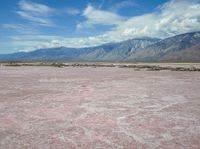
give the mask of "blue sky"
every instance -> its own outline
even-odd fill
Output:
[[[0,0],[0,53],[11,53],[21,51],[29,51],[42,48],[47,48],[64,46],[67,47],[83,47],[99,45],[104,43],[121,41],[132,38],[148,36],[149,37],[153,37],[164,38],[183,33],[195,31],[200,31],[200,0],[119,0],[6,0]]]

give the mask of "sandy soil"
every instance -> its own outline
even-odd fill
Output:
[[[45,67],[0,67],[0,149],[73,149],[77,148],[90,149],[100,148],[127,149],[142,148],[185,149],[200,149],[200,72],[184,72],[162,71],[158,72],[152,71],[136,71],[126,68],[121,69],[116,67],[110,68],[93,68],[87,67],[81,68],[65,67],[67,68]]]

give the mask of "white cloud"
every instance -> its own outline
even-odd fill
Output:
[[[94,25],[118,25],[122,23],[125,19],[123,16],[120,16],[114,13],[108,11],[100,10],[95,8],[89,4],[83,12],[82,17],[83,15],[86,19],[86,21],[82,22],[77,25],[78,28],[83,27],[81,28],[86,27],[90,27]]]
[[[132,38],[145,36],[154,37],[164,38],[183,33],[195,31],[200,31],[200,4],[199,0],[193,0],[189,1],[185,0],[172,0],[157,8],[154,12],[146,14],[139,16],[135,16],[125,20],[124,18],[114,13],[109,12],[96,9],[90,5],[84,10],[83,15],[87,20],[84,22],[78,24],[76,28],[81,28],[90,26],[91,27],[97,25],[114,25],[115,28],[102,34],[97,36],[74,38],[52,37],[42,41],[32,41],[26,43],[27,47],[34,47],[34,49],[41,47],[45,48],[52,47],[64,46],[69,47],[85,47],[98,45],[109,42],[116,42]],[[25,44],[25,43],[19,42],[15,41],[19,44]]]
[[[81,13],[82,12],[78,9],[74,8],[66,8],[65,11],[67,14],[72,15],[77,15]]]
[[[111,22],[115,22],[116,27],[113,31],[108,31],[101,35],[93,37],[93,40],[90,40],[90,38],[86,38],[74,39],[72,40],[78,40],[82,39],[83,42],[79,46],[89,46],[96,45],[108,42],[115,42],[124,40],[136,37],[142,37],[146,36],[153,37],[164,38],[187,32],[198,31],[200,30],[200,4],[199,0],[193,0],[189,1],[185,0],[171,0],[158,8],[153,12],[151,13],[133,17],[130,18],[125,21],[114,21],[110,18],[115,18],[108,15],[102,11],[94,9],[90,4],[85,10],[84,15],[89,19],[84,23],[88,23],[85,25],[102,24],[107,24],[107,25]],[[77,47],[76,41],[68,44]],[[83,24],[78,24],[77,27],[81,28]]]
[[[20,24],[3,24],[2,27],[8,29],[20,30],[23,29],[24,26]]]
[[[117,27],[116,31],[119,32],[124,33],[121,35],[125,35],[130,37],[139,36],[152,36],[159,37],[163,38],[187,32],[195,31],[200,30],[200,4],[196,1],[191,1],[181,0],[183,1],[178,0],[178,1],[173,0],[161,6],[157,11],[156,11],[152,13],[141,16],[133,17],[127,21]],[[131,32],[126,32],[128,30]]]
[[[37,28],[38,27],[32,26],[29,25],[29,26],[21,24],[2,24],[1,26],[2,28],[14,31],[17,33],[22,34],[35,34],[39,32]]]
[[[24,11],[26,11],[38,14],[43,14],[47,15],[55,10],[43,4],[34,3],[30,1],[25,0],[21,0],[19,3],[20,8]]]
[[[40,17],[34,16],[31,14],[26,12],[20,11],[18,11],[17,14],[18,14],[25,19],[38,24],[44,26],[52,26],[53,25],[52,21],[46,18],[42,18]]]
[[[155,30],[158,32],[166,34],[166,36],[169,36],[181,33],[187,32],[200,30],[200,1],[195,0],[187,1],[186,0],[182,1],[179,0],[179,1],[172,0],[161,7],[161,14],[157,16],[160,18],[156,24]]]
[[[25,19],[31,22],[35,23],[39,25],[48,26],[53,26],[53,22],[51,21],[50,17],[55,11],[54,9],[47,6],[43,4],[34,3],[30,1],[24,0],[20,0],[19,3],[20,10],[15,12],[24,19]]]
[[[10,37],[11,41],[13,41],[9,43],[14,47],[17,47],[16,51],[25,52],[33,51],[33,50],[45,48],[50,48],[62,46],[57,42],[62,40],[64,39],[58,36],[53,36],[38,34],[34,35],[26,35],[14,36]]]

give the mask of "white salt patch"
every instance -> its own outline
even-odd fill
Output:
[[[187,101],[187,100],[184,96],[180,95],[175,95],[171,96],[168,96],[162,97],[161,101],[162,99],[162,101],[173,102],[179,103]]]

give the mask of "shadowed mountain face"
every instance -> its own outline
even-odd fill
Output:
[[[82,48],[69,48],[63,47],[46,49],[42,49],[26,53],[25,52],[13,53],[15,54],[0,55],[0,60],[3,61],[148,61],[170,61],[183,62],[200,61],[200,32],[195,32],[193,33],[188,33],[176,36],[161,40],[156,38],[146,38],[148,37],[142,38],[132,39],[125,41],[117,43],[110,43],[99,46],[94,47]]]
[[[137,61],[182,61],[200,61],[200,45],[199,47],[200,41],[200,32],[196,32],[192,33],[188,33],[176,36],[162,40],[145,48],[139,50],[134,53],[133,53],[126,59]]]
[[[82,59],[85,60],[102,61],[123,61],[132,53],[133,53],[138,50],[146,47],[150,45],[159,41],[159,39],[155,38],[139,38],[137,39],[133,39],[125,41],[119,43],[111,44],[103,45],[93,49],[91,52],[85,53],[79,57]],[[109,45],[111,46],[109,47],[108,45]]]
[[[154,38],[150,38],[144,37],[146,38],[134,39],[133,39],[117,43],[110,43],[94,47],[82,48],[69,48],[63,47],[46,49],[42,49],[26,53],[27,52],[22,52],[11,54],[4,55],[0,55],[0,60],[5,61],[115,61],[121,61],[126,59],[130,54],[139,49],[147,47],[147,46],[157,42],[159,39]]]

